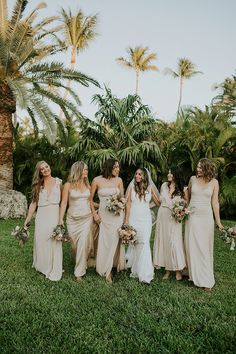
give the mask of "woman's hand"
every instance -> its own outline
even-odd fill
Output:
[[[29,223],[29,221],[25,220],[24,224],[24,228],[27,228]]]
[[[224,227],[220,222],[218,225],[217,223],[217,228],[218,226],[219,230],[223,230],[224,228]]]
[[[59,225],[63,226],[64,228],[64,220],[59,220]]]
[[[93,216],[95,223],[100,224],[101,223],[101,219],[100,216],[96,213],[94,213]]]

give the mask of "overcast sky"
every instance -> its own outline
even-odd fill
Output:
[[[213,84],[221,82],[227,77],[235,73],[236,65],[236,47],[235,43],[236,27],[235,15],[236,11],[236,0],[79,0],[46,0],[48,7],[40,12],[40,16],[56,15],[61,7],[74,10],[82,9],[86,15],[98,14],[99,20],[97,31],[99,35],[77,59],[77,69],[89,75],[111,88],[113,93],[119,97],[123,97],[135,90],[135,72],[125,69],[117,64],[115,58],[126,55],[127,46],[148,46],[151,52],[157,53],[158,60],[155,64],[160,68],[159,72],[148,72],[141,74],[140,83],[140,94],[144,103],[149,105],[158,118],[170,121],[174,119],[178,102],[179,92],[179,80],[164,75],[163,70],[166,66],[176,70],[177,58],[186,57],[196,64],[198,69],[204,73],[184,82],[184,87],[182,104],[203,107],[208,104],[216,93],[213,89]],[[77,86],[78,93],[82,101],[81,112],[91,119],[97,108],[91,102],[92,95],[102,91],[94,87],[88,89]],[[41,1],[35,0],[29,0],[28,11]],[[69,63],[69,56],[63,54],[60,59]],[[10,10],[15,0],[8,0]]]

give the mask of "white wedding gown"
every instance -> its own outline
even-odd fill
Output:
[[[149,205],[151,198],[151,188],[146,192],[145,197],[140,200],[139,196],[135,192],[134,188],[132,186],[131,193],[131,206],[130,211],[129,224],[135,228],[137,232],[136,236],[138,241],[135,245],[129,245],[127,252],[126,257],[128,261],[126,266],[131,268],[131,272],[130,276],[133,277],[138,278],[140,282],[150,283],[154,276],[154,269],[152,261],[151,251],[150,246],[150,240],[152,228],[152,222],[151,211]]]

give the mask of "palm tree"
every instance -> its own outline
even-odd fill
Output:
[[[76,54],[78,54],[83,50],[88,47],[89,43],[97,36],[96,29],[98,19],[97,15],[85,17],[83,13],[80,9],[74,16],[70,9],[67,13],[62,7],[61,12],[61,16],[60,18],[63,24],[62,27],[64,44],[66,48],[70,48],[71,52],[71,67],[72,69],[76,62]]]
[[[62,29],[63,39],[61,43],[63,48],[70,49],[71,53],[70,65],[71,69],[74,69],[76,62],[76,54],[78,55],[81,51],[88,47],[89,43],[97,36],[96,29],[98,19],[97,15],[85,17],[83,13],[80,9],[74,16],[70,9],[67,13],[63,8],[61,10],[60,19],[62,23]],[[67,87],[71,87],[71,79],[68,78]],[[64,97],[66,99],[69,90],[65,90]],[[62,109],[59,116],[62,117]]]
[[[187,159],[190,159],[192,171],[196,168],[197,161],[202,157],[206,157],[212,160],[217,166],[223,168],[227,163],[228,168],[234,162],[227,157],[227,151],[231,151],[235,148],[236,140],[236,128],[232,126],[229,120],[227,121],[222,113],[211,107],[206,106],[204,111],[197,107],[193,107],[184,111],[180,111],[182,116],[178,115],[178,119],[176,123],[176,129],[178,136],[178,144],[185,151]]]
[[[156,177],[157,167],[162,159],[158,145],[152,136],[156,126],[156,120],[152,118],[149,108],[142,104],[140,97],[136,95],[129,95],[122,99],[113,96],[110,90],[106,89],[106,96],[95,95],[93,101],[98,104],[98,110],[96,114],[97,121],[93,121],[88,119],[83,121],[81,125],[80,136],[80,140],[72,147],[72,157],[78,159],[84,159],[94,171],[99,172],[105,160],[110,157],[118,158],[122,165],[122,169],[127,174],[125,177],[132,175],[132,170],[138,166],[143,165],[149,168],[154,178]]]
[[[170,74],[172,77],[181,79],[180,80],[180,93],[178,107],[178,112],[180,107],[182,98],[183,82],[184,80],[189,79],[194,76],[198,74],[203,73],[201,72],[196,70],[196,68],[195,64],[190,61],[189,59],[185,58],[180,58],[178,61],[178,66],[176,71],[173,70],[169,68],[166,68],[164,71],[165,74]]]
[[[62,63],[54,62],[48,60],[52,55],[61,51],[61,47],[56,44],[50,44],[55,36],[55,28],[46,29],[48,24],[52,25],[56,19],[55,17],[48,17],[39,22],[34,24],[39,9],[45,7],[44,3],[39,4],[29,15],[22,19],[28,1],[24,0],[16,0],[11,18],[8,17],[7,0],[0,0],[0,6],[1,10],[0,15],[0,189],[8,190],[12,188],[13,174],[12,144],[13,136],[12,114],[16,111],[16,106],[23,110],[26,110],[34,125],[39,121],[43,122],[47,132],[50,135],[55,132],[55,122],[62,125],[57,116],[48,103],[47,99],[61,108],[66,118],[70,121],[72,114],[79,118],[82,116],[79,113],[75,104],[68,100],[63,99],[56,89],[61,88],[66,88],[76,103],[80,103],[78,95],[65,85],[66,80],[70,79],[87,87],[91,83],[98,85],[97,81],[79,72],[65,68]],[[55,91],[49,91],[48,86],[54,87]]]
[[[134,48],[130,47],[126,50],[129,56],[128,60],[122,57],[116,59],[117,62],[127,68],[134,69],[136,73],[136,81],[135,94],[138,94],[139,79],[140,73],[142,70],[144,72],[150,70],[158,71],[158,67],[154,65],[150,65],[152,61],[157,59],[157,57],[156,53],[148,53],[148,47],[144,47],[138,46]]]
[[[236,76],[234,75],[233,74],[232,78],[226,78],[223,83],[219,84],[220,85],[215,85],[215,89],[219,89],[220,90],[219,94],[215,97],[213,98],[212,102],[214,106],[215,107],[222,110],[225,114],[235,118],[236,112]],[[234,123],[235,125],[235,120]]]

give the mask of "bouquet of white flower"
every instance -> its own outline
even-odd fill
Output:
[[[111,196],[109,200],[108,198],[108,203],[106,207],[108,210],[116,215],[120,215],[121,211],[125,209],[126,199],[121,197],[120,195],[115,194]]]
[[[125,244],[129,244],[129,243],[133,244],[137,243],[137,239],[136,236],[137,232],[135,228],[128,224],[124,224],[118,229],[118,233],[122,243]]]
[[[29,223],[25,226],[23,226],[21,227],[17,225],[13,231],[11,232],[11,236],[15,237],[19,242],[19,243],[22,247],[29,239],[29,232],[28,228],[30,225],[30,223]]]
[[[230,250],[232,250],[232,252],[235,248],[236,230],[236,225],[232,227],[227,227],[221,230],[220,231],[220,235],[224,242],[230,244]]]
[[[70,238],[66,231],[65,227],[62,225],[57,225],[53,230],[53,232],[50,238],[51,238],[57,241],[70,242],[71,239]]]
[[[171,212],[171,216],[175,219],[176,222],[180,223],[185,219],[187,219],[189,215],[192,211],[187,207],[187,203],[184,199],[179,196],[175,196],[173,199],[173,203]]]

